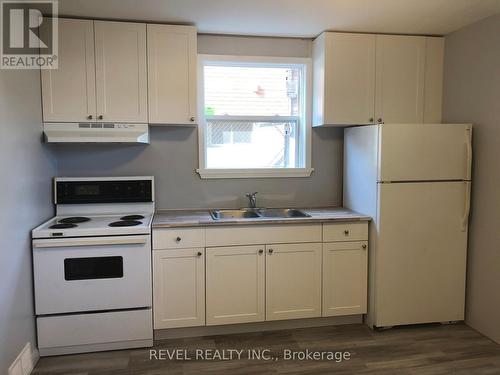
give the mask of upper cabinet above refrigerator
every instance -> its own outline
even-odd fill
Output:
[[[376,35],[376,84],[375,107],[375,115],[377,123],[423,123],[424,100],[425,62],[426,38],[415,36],[381,35]]]
[[[360,34],[325,32],[313,41],[314,76],[313,81],[313,126],[333,126],[362,125],[378,123],[441,123],[441,106],[444,39],[435,37]]]

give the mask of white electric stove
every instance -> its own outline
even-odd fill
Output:
[[[115,177],[111,178],[55,178],[54,183],[54,198],[56,206],[56,216],[32,231],[35,302],[39,351],[41,356],[151,346],[153,342],[152,312],[151,245],[151,224],[154,212],[154,198],[153,177]]]

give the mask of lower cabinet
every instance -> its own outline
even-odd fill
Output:
[[[255,236],[235,237],[233,228],[216,228],[205,237],[205,228],[167,228],[153,231],[153,296],[154,328],[158,329],[257,322],[361,314],[367,313],[368,224],[358,222],[326,223],[319,227],[323,231],[304,231],[304,226],[274,226],[278,234],[274,236],[267,226],[260,236],[258,228],[248,228]],[[286,243],[282,233],[291,233],[292,230],[303,231],[300,238],[303,242]],[[240,238],[243,244],[234,244],[234,238]],[[209,246],[216,241],[226,245]]]
[[[367,281],[368,253],[366,241],[354,241],[350,242],[335,242],[323,244],[323,307],[322,316],[335,316],[357,314],[365,314],[367,311]]]
[[[183,249],[153,250],[153,296],[154,328],[158,329],[197,326],[205,325],[205,248],[189,248]]]
[[[250,246],[218,247],[206,248],[206,325],[215,325],[254,322],[264,321],[265,317],[265,261],[264,246],[254,245]]]
[[[317,317],[321,316],[321,277],[322,243],[302,243],[300,244],[279,244],[266,246],[266,320],[276,320]]]

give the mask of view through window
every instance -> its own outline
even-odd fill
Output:
[[[304,136],[303,131],[304,105],[304,64],[251,63],[222,61],[220,62],[206,62],[203,66],[205,127],[204,131],[205,143],[205,163],[207,169],[227,169],[234,168],[241,169],[264,168],[302,168],[304,163]]]

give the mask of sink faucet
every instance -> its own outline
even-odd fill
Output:
[[[246,193],[245,195],[248,199],[249,200],[248,204],[248,208],[256,208],[256,196],[257,192],[253,192],[255,193]]]

